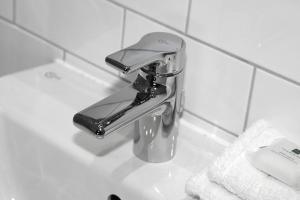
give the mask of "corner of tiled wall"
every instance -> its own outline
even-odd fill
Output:
[[[63,50],[32,34],[18,26],[15,22],[15,11],[16,0],[0,0],[0,58],[1,72],[0,76],[10,73],[26,69],[32,67],[50,62],[57,58],[63,58]]]
[[[299,28],[295,25],[300,16],[300,3],[296,2],[250,0],[241,2],[230,0],[224,3],[218,0],[167,0],[163,1],[155,0],[150,1],[142,0],[98,0],[92,2],[81,0],[5,0],[0,0],[0,64],[12,68],[37,65],[55,58],[73,57],[103,70],[117,77],[119,75],[104,64],[104,57],[111,52],[134,43],[143,35],[149,32],[158,31],[170,32],[178,35],[186,41],[187,45],[186,82],[186,113],[232,135],[237,135],[241,133],[252,123],[261,118],[269,120],[289,137],[299,139],[300,124],[296,122],[300,115],[300,75],[298,53],[300,49]],[[18,45],[21,41],[22,46]]]

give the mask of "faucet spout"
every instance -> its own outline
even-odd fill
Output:
[[[87,130],[98,138],[102,138],[114,131],[119,129],[138,119],[151,112],[157,108],[165,102],[168,97],[168,90],[166,86],[159,84],[154,85],[156,86],[150,86],[147,80],[146,80],[141,76],[139,74],[135,82],[129,86],[110,96],[100,101],[78,113],[74,116],[73,120],[76,126],[78,126]]]

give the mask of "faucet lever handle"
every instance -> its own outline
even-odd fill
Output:
[[[159,32],[153,32],[155,33],[150,33],[142,37],[140,41],[133,45],[116,52],[106,57],[105,60],[106,62],[125,74],[133,72],[139,69],[147,66],[153,63],[160,63],[156,66],[169,66],[163,71],[167,73],[172,72],[181,71],[181,69],[184,65],[180,59],[178,58],[182,57],[177,54],[183,54],[185,47],[185,42],[179,37],[175,35],[167,33]]]

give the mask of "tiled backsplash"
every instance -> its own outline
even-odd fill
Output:
[[[300,116],[300,61],[299,57],[300,47],[300,27],[298,26],[300,17],[300,2],[295,1],[271,0],[248,0],[244,1],[232,0],[167,0],[163,1],[153,0],[94,0],[90,1],[80,0],[0,0],[0,62],[1,68],[13,68],[17,70],[27,67],[49,62],[55,58],[60,58],[72,63],[77,60],[99,67],[114,75],[118,76],[117,72],[106,66],[104,62],[105,56],[123,47],[133,44],[148,32],[161,31],[174,33],[183,38],[187,44],[186,89],[186,112],[198,119],[215,126],[231,134],[238,135],[250,124],[256,120],[264,118],[272,122],[290,137],[300,140],[300,124],[298,120]]]
[[[29,33],[0,19],[0,66],[1,70],[0,76],[6,74],[10,72],[14,72],[22,70],[32,66],[37,66],[49,62],[51,62],[54,58],[63,56],[63,50],[55,47],[40,39],[33,36]]]

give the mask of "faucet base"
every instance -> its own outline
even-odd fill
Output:
[[[135,130],[133,151],[136,156],[142,160],[148,162],[156,163],[165,162],[170,160],[174,157],[176,150],[176,143],[178,132],[178,120],[174,120],[174,117],[176,117],[175,112],[176,112],[173,105],[172,107],[170,102],[169,102],[159,107],[157,112],[151,115],[146,116],[142,118],[135,122]]]

